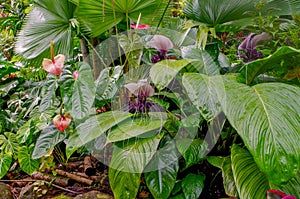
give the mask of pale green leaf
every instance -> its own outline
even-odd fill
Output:
[[[12,156],[8,154],[0,154],[0,179],[4,177],[10,168],[10,167],[12,160]]]
[[[25,172],[30,175],[32,173],[37,170],[38,170],[40,162],[40,160],[38,159],[33,160],[31,157],[34,149],[33,145],[30,147],[24,146],[20,148],[19,152],[18,153],[18,159],[21,169]]]

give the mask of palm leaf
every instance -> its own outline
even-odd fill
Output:
[[[54,42],[55,54],[63,54],[67,57],[71,57],[73,49],[72,26],[70,21],[73,17],[73,13],[76,7],[71,3],[66,0],[54,0],[50,1],[46,0],[36,0],[33,8],[30,12],[26,19],[21,31],[18,35],[15,50],[15,52],[20,55],[25,59],[29,59],[35,63],[40,64],[43,58],[50,57],[49,45],[51,40]]]
[[[131,19],[136,22],[140,13],[141,13],[141,19],[140,23],[146,23],[150,25],[156,26],[158,21],[160,20],[167,5],[167,1],[153,0],[149,0],[145,1],[141,0],[117,0],[113,1],[95,0],[80,0],[79,3],[78,16],[79,20],[85,31],[90,32],[92,36],[97,36],[103,33],[109,29],[113,27],[122,21]]]

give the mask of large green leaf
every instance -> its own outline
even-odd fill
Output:
[[[70,136],[68,140],[67,147],[68,150],[73,151],[70,149],[80,147],[96,138],[100,136],[112,127],[122,121],[130,117],[131,115],[130,113],[119,111],[114,111],[112,112],[107,112],[97,115],[89,117],[89,118],[82,123],[77,126],[76,130],[77,131],[70,135]]]
[[[282,185],[284,186],[276,187],[272,187],[272,189],[276,189],[281,190],[285,193],[295,196],[296,198],[300,198],[300,171],[298,171],[297,175],[293,178],[286,184]]]
[[[186,168],[203,160],[207,147],[207,145],[204,141],[199,139],[194,139],[183,138],[176,140],[176,145],[178,150],[184,158],[185,159],[186,167]]]
[[[251,84],[255,78],[259,75],[264,73],[265,72],[277,69],[279,70],[283,68],[282,64],[287,62],[287,67],[291,67],[292,66],[288,65],[289,61],[294,57],[300,54],[300,50],[298,50],[288,46],[284,46],[280,48],[273,54],[265,58],[259,59],[256,60],[245,65],[242,70],[238,78],[239,82],[244,82],[248,84]],[[296,58],[297,61],[300,58]]]
[[[159,62],[152,66],[151,70],[150,71],[150,75],[151,79],[158,89],[161,90],[169,85],[169,84],[175,77],[180,70],[186,66],[192,61],[190,60],[182,59],[184,60],[164,60]]]
[[[191,59],[193,60],[191,63],[196,70],[200,73],[211,76],[220,74],[219,73],[219,68],[217,64],[214,60],[213,58],[207,51],[199,49],[194,46],[189,46],[181,48],[182,56],[185,59]]]
[[[300,127],[300,88],[281,83],[269,83],[259,84],[252,87],[224,78],[224,82],[226,91],[226,96],[223,89],[220,92],[222,100],[222,107],[229,121],[241,137],[252,155],[260,170],[265,173],[274,184],[282,184],[295,176],[300,167]]]
[[[159,21],[162,16],[165,9],[167,5],[167,1],[153,0],[149,0],[145,1],[141,0],[116,0],[112,1],[90,0],[80,0],[79,2],[78,17],[85,30],[89,32],[94,36],[98,36],[99,35],[123,21],[131,19],[132,21],[136,22],[140,13],[141,13],[141,23],[146,23],[150,25],[157,26]],[[155,12],[152,11],[155,10]]]
[[[40,103],[40,107],[39,108],[40,112],[42,112],[46,110],[52,106],[54,102],[56,95],[56,91],[58,87],[58,83],[57,82],[58,80],[56,76],[54,75],[48,74],[47,78],[44,83],[42,89],[41,93],[42,97],[42,99]]]
[[[66,138],[67,134],[65,133],[63,133],[57,130],[57,129],[52,122],[49,126],[42,131],[35,145],[34,151],[33,151],[32,155],[32,159],[37,159],[42,157],[45,155],[59,143],[63,141]]]
[[[182,189],[185,197],[183,198],[188,199],[198,199],[204,187],[205,176],[204,174],[200,174],[196,175],[197,174],[190,173],[183,179],[182,184]]]
[[[242,24],[244,25],[253,23],[254,22],[250,19],[258,16],[258,9],[254,6],[261,1],[257,0],[225,0],[221,1],[217,0],[187,0],[185,3],[184,12],[188,17],[196,21],[201,22],[205,24],[210,27],[216,27],[219,25],[226,24],[231,25],[238,21],[241,21],[241,19],[245,19]],[[299,1],[291,0],[284,0],[286,1],[278,0],[270,0],[267,4],[262,11],[262,15],[288,15],[292,14],[299,13],[300,3]]]
[[[151,193],[155,199],[167,199],[169,196],[176,182],[177,174],[179,168],[178,155],[177,157],[176,147],[174,141],[166,138],[161,145],[161,146],[145,169],[145,175],[144,173],[146,183]]]
[[[93,75],[92,71],[90,67],[87,63],[83,62],[79,62],[78,65],[78,77],[74,82],[73,86],[69,86],[69,90],[67,94],[64,98],[64,102],[67,109],[71,115],[74,119],[81,119],[89,115],[92,109],[96,93],[96,87],[93,79]]]
[[[24,146],[20,148],[19,152],[18,153],[18,159],[21,169],[25,172],[30,175],[32,173],[37,170],[38,170],[40,162],[39,158],[34,160],[31,158],[34,148],[33,144],[31,147]]]
[[[158,131],[154,133],[158,134],[160,132],[167,118],[166,114],[161,112],[152,112],[154,113],[149,113],[150,118],[144,118],[142,119],[138,118],[134,120],[131,119],[123,121],[110,130],[110,131],[107,138],[107,143],[112,142],[114,142],[128,139],[134,137],[136,137],[148,132],[154,131]]]
[[[210,77],[203,74],[191,73],[187,73],[183,75],[183,84],[186,90],[188,95],[192,102],[199,110],[203,117],[208,121],[210,121],[214,119],[221,111],[221,106],[219,101],[218,100],[218,94],[219,90],[224,88],[224,86],[222,80],[219,76],[214,76]]]
[[[36,59],[36,63],[41,63],[42,59],[50,56],[50,52],[49,48],[51,39],[53,41],[55,50],[55,54],[64,54],[68,59],[71,55],[73,50],[73,44],[71,19],[73,18],[73,13],[75,9],[75,6],[67,0],[35,0],[34,6],[27,17],[19,35],[16,44],[15,51],[22,56],[27,59]]]
[[[0,154],[0,179],[4,177],[10,168],[10,167],[12,160],[12,156],[8,154]]]
[[[270,189],[269,182],[265,174],[262,173],[254,161],[253,158],[249,152],[243,149],[236,145],[233,145],[231,152],[231,156],[233,176],[235,181],[237,190],[240,198],[266,198],[266,191]]]
[[[109,172],[110,185],[116,199],[130,199],[135,198],[139,188],[141,174],[145,167],[149,162],[155,153],[157,149],[160,139],[157,135],[156,137],[152,137],[144,139],[134,139],[129,142],[120,142],[114,145],[114,146]]]

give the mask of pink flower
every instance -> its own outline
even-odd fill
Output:
[[[150,26],[146,24],[139,24],[138,26],[135,24],[134,24],[130,26],[132,29],[149,29]]]
[[[147,42],[146,45],[151,47],[157,49],[157,53],[151,58],[152,63],[156,63],[162,60],[168,59],[168,58],[167,54],[168,50],[172,49],[174,46],[171,40],[168,38],[162,35],[154,35],[151,41]]]
[[[268,190],[267,193],[267,199],[298,199],[294,196],[290,195],[288,195],[278,190]]]
[[[44,58],[43,62],[42,63],[43,68],[49,73],[52,74],[56,75],[60,75],[62,71],[64,65],[65,57],[64,55],[60,54],[56,56],[51,60],[51,59]]]
[[[76,79],[78,78],[78,70],[76,70],[73,74],[73,78]]]

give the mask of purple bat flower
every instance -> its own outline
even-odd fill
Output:
[[[157,49],[157,53],[151,58],[152,63],[156,63],[162,60],[164,60],[168,58],[167,55],[168,50],[172,49],[174,46],[170,39],[164,36],[160,35],[154,35],[151,41],[147,42],[146,45],[151,47]]]
[[[243,59],[244,62],[249,62],[263,57],[262,53],[256,50],[257,45],[261,44],[266,41],[270,40],[273,37],[269,34],[264,32],[258,35],[257,35],[254,33],[250,33],[247,37],[238,47],[238,54],[241,59]],[[240,52],[243,51],[243,53]]]
[[[130,93],[134,95],[134,98],[129,101],[129,105],[128,110],[130,112],[137,113],[141,112],[142,113],[146,113],[149,108],[153,105],[152,101],[150,101],[146,98],[153,96],[154,94],[154,90],[150,84],[145,80],[139,80],[138,83],[129,83],[123,86],[126,88],[130,91]]]

